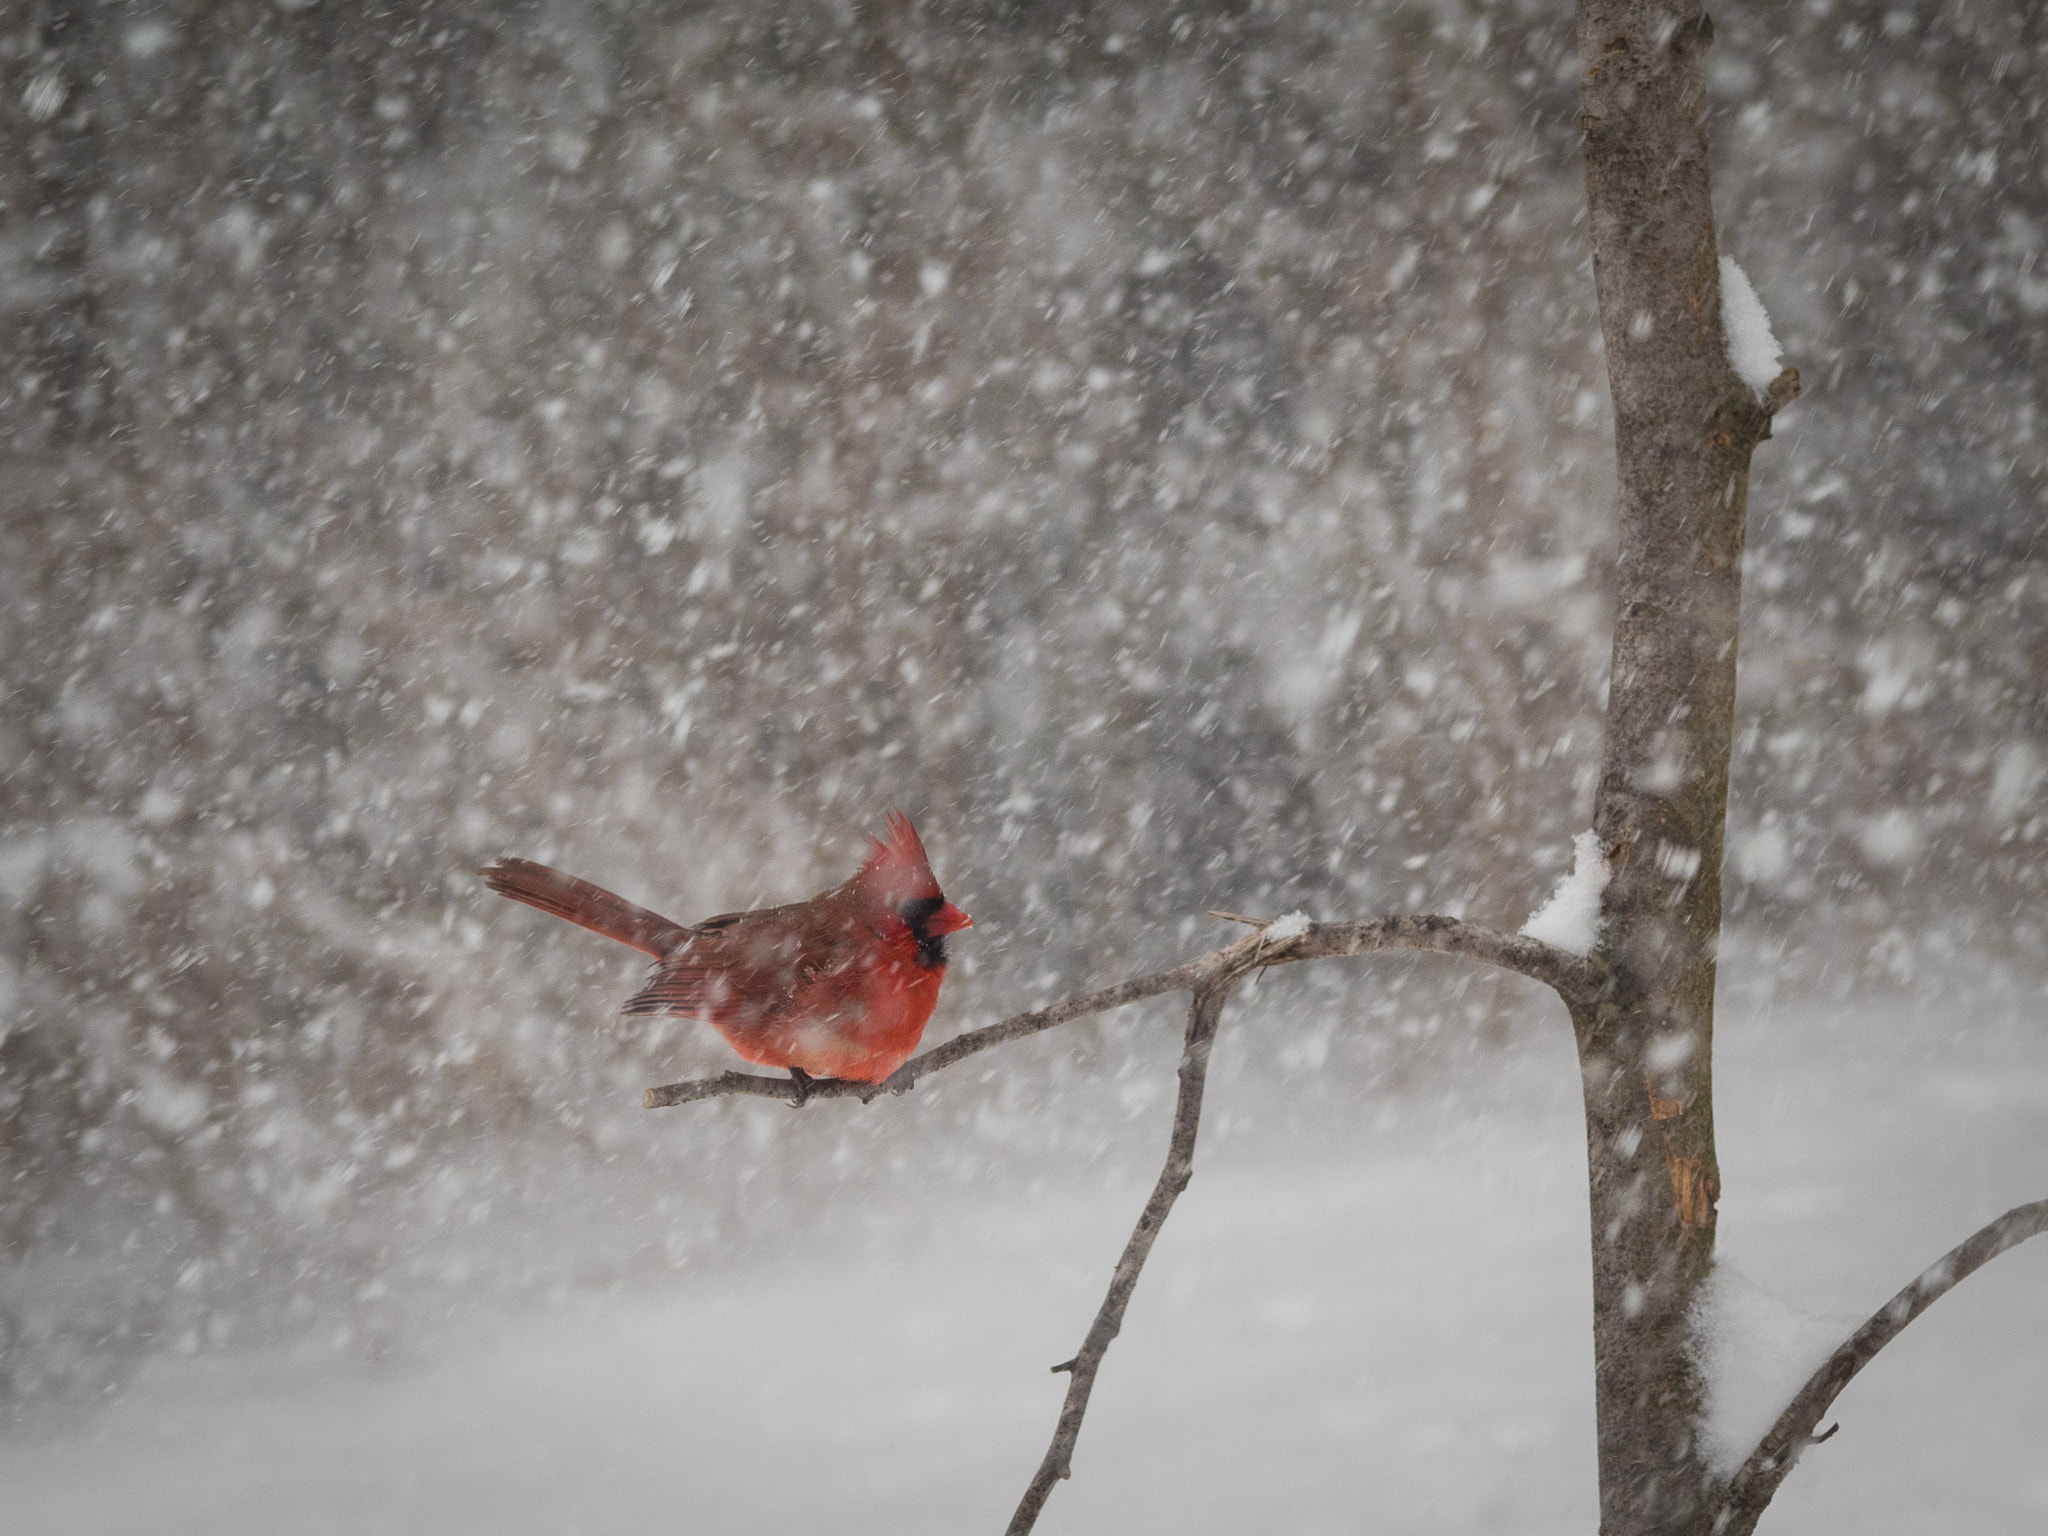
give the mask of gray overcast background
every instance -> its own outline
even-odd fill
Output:
[[[312,1336],[376,1354],[497,1294],[539,1296],[692,1263],[779,1226],[852,1220],[880,1169],[966,1186],[1103,1157],[1126,1117],[1162,1113],[1170,1069],[1128,1024],[1089,1025],[932,1091],[930,1112],[759,1117],[715,1106],[644,1116],[638,1090],[727,1060],[699,1026],[613,1032],[634,958],[482,893],[471,871],[502,852],[555,861],[683,918],[802,895],[845,876],[890,804],[916,816],[950,894],[976,916],[942,999],[938,1033],[1207,946],[1206,908],[1327,915],[1444,908],[1512,928],[1543,896],[1589,816],[1609,637],[1610,427],[1583,225],[1569,6],[1555,3],[935,4],[49,3],[0,14],[0,1387],[20,1423],[102,1388],[153,1351]],[[2029,971],[2040,953],[2048,556],[2037,544],[2048,465],[2048,12],[2030,3],[1816,4],[1720,7],[1713,79],[1721,242],[1750,273],[1807,391],[1756,459],[1728,893],[1743,951],[1826,985],[1914,986],[1961,966]],[[1521,984],[1403,963],[1278,983],[1227,1081],[1246,1113],[1438,1076],[1548,1015]],[[790,1168],[832,1170],[825,1193],[768,1195]]]

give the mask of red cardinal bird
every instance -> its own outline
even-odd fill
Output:
[[[851,880],[801,903],[709,918],[693,927],[675,923],[590,883],[533,862],[505,858],[480,871],[490,889],[652,955],[658,963],[650,980],[622,1009],[628,1015],[672,1014],[704,1018],[749,1062],[788,1069],[802,1099],[816,1077],[881,1083],[914,1052],[935,1006],[946,963],[945,936],[972,925],[971,917],[945,900],[917,832],[907,817],[892,810],[883,836]]]

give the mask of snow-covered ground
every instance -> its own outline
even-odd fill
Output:
[[[91,1421],[0,1448],[6,1529],[42,1533],[238,1533],[897,1532],[997,1531],[1041,1453],[1066,1380],[1047,1368],[1072,1353],[1149,1178],[1138,1151],[1164,1138],[1163,1111],[1127,1126],[1129,1172],[1107,1189],[1051,1168],[1044,1188],[967,1205],[903,1179],[863,1223],[793,1236],[772,1255],[472,1326],[371,1367],[285,1353],[160,1358]],[[1559,1036],[1511,1050],[1453,1094],[1435,1084],[1288,1129],[1229,1130],[1227,1102],[1106,1366],[1073,1469],[1040,1526],[1046,1532],[1588,1533],[1595,1524],[1582,1166],[1569,1051]],[[2048,1030],[2023,996],[1994,1004],[1725,1003],[1717,1074],[1725,1184],[1722,1239],[1747,1284],[1810,1314],[1867,1313],[1936,1255],[2008,1205],[2048,1193]],[[1837,1404],[1843,1431],[1795,1472],[1764,1528],[1824,1535],[2041,1530],[2048,1507],[2048,1241],[2010,1253],[1937,1304]],[[1755,1358],[1728,1340],[1737,1394],[1766,1392],[1782,1339]]]

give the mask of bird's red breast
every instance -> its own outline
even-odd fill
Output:
[[[935,1006],[945,969],[945,936],[972,925],[969,916],[945,900],[916,831],[907,818],[892,810],[886,830],[852,879],[803,903],[719,916],[689,927],[669,922],[592,885],[524,861],[505,860],[483,871],[490,888],[658,956],[654,975],[622,1010],[629,1015],[673,1014],[698,1017],[712,1024],[746,1061],[823,1077],[880,1083],[914,1053]]]

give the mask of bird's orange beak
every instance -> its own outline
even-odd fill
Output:
[[[966,912],[949,903],[945,903],[926,921],[925,929],[930,935],[943,936],[973,926],[973,920]]]

